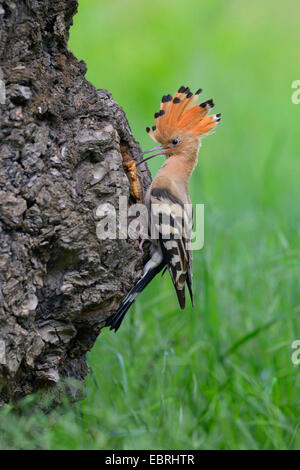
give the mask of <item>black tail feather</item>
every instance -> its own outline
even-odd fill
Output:
[[[110,326],[110,330],[114,330],[116,332],[119,328],[123,320],[125,315],[137,297],[155,276],[162,270],[165,265],[164,260],[160,265],[150,270],[140,279],[123,300],[119,308],[116,313],[107,320],[106,326]]]
[[[192,283],[192,277],[190,269],[188,269],[187,274],[187,284],[191,300],[192,306],[193,308],[194,306],[193,292]]]

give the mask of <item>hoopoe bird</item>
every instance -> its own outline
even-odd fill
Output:
[[[191,207],[191,202],[188,191],[189,180],[197,163],[199,149],[201,145],[201,138],[211,133],[221,121],[221,114],[208,115],[214,105],[212,98],[197,105],[198,97],[202,90],[198,90],[193,94],[188,87],[181,86],[173,97],[169,94],[162,97],[160,109],[154,116],[155,124],[151,129],[147,126],[146,131],[152,139],[160,145],[149,150],[141,155],[155,151],[159,152],[135,164],[138,165],[149,159],[159,155],[164,155],[167,159],[157,173],[145,196],[145,202],[149,216],[149,225],[148,230],[151,242],[149,259],[145,265],[142,277],[123,300],[117,312],[109,318],[106,324],[112,330],[118,330],[126,313],[137,297],[156,275],[163,270],[169,270],[181,309],[185,309],[185,285],[188,289],[193,306],[191,233],[192,223],[192,211],[186,209]],[[153,227],[157,236],[153,237]]]

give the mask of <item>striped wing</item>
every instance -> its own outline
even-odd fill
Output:
[[[185,285],[187,284],[193,305],[192,278],[192,252],[190,248],[192,224],[192,214],[191,207],[186,206],[167,189],[153,188],[150,195],[151,209],[151,220],[150,233],[152,239],[157,239],[162,251],[163,257],[166,262],[169,271],[175,288],[180,306],[183,310],[185,307]]]

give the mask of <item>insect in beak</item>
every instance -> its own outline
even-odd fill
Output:
[[[165,152],[169,149],[168,147],[164,147],[161,145],[160,145],[142,153],[140,156],[143,156],[148,153],[152,152],[156,150],[160,150],[159,152],[144,159],[136,164],[137,167],[139,165],[150,159],[160,155],[165,155]]]

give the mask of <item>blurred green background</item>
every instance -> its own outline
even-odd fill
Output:
[[[117,335],[104,330],[89,356],[90,374],[87,379],[87,397],[61,415],[30,414],[31,398],[22,402],[23,412],[19,418],[2,413],[0,423],[0,448],[102,449],[299,449],[300,366],[292,363],[292,342],[300,337],[299,315],[300,307],[300,225],[299,218],[300,144],[299,127],[300,105],[292,104],[292,81],[300,79],[299,60],[299,20],[300,6],[298,0],[272,0],[245,2],[238,0],[153,0],[149,2],[134,0],[79,0],[79,10],[71,30],[70,48],[78,58],[86,61],[88,67],[87,78],[98,88],[107,88],[125,111],[134,134],[145,150],[152,145],[144,129],[152,123],[162,95],[175,92],[180,85],[188,85],[194,91],[201,86],[204,99],[213,98],[224,119],[215,134],[205,139],[199,155],[199,164],[191,180],[192,202],[205,203],[205,245],[203,250],[194,253],[194,284],[196,307],[180,311],[168,276],[154,280],[132,308]],[[153,175],[163,160],[155,158],[150,164]]]

